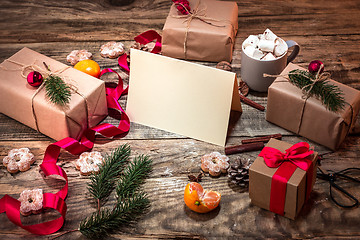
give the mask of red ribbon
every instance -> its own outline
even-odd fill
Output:
[[[46,150],[44,156],[43,161],[40,167],[45,176],[54,175],[60,175],[65,181],[64,187],[55,194],[49,193],[44,193],[43,198],[43,205],[44,209],[54,208],[62,215],[58,219],[34,225],[22,225],[20,218],[20,202],[6,194],[5,196],[0,199],[0,213],[5,212],[10,221],[24,229],[34,234],[45,235],[53,233],[59,230],[62,226],[65,220],[66,210],[67,209],[65,201],[68,191],[68,180],[65,171],[60,167],[56,165],[61,149],[64,149],[74,155],[78,155],[93,148],[95,139],[95,134],[99,133],[104,136],[110,138],[115,136],[121,138],[126,136],[130,129],[130,121],[127,115],[118,102],[119,98],[128,93],[128,87],[124,88],[122,79],[118,73],[111,69],[105,69],[100,72],[100,77],[106,73],[116,73],[119,81],[116,87],[105,87],[106,92],[107,106],[109,109],[115,109],[121,112],[120,121],[118,127],[105,123],[90,128],[85,131],[79,141],[75,139],[68,137],[49,145]],[[161,36],[151,29],[134,38],[141,44],[146,44],[156,39],[156,44],[151,53],[157,53],[161,51]],[[126,60],[126,53],[118,58],[119,66],[129,73],[129,67]]]
[[[313,175],[313,168],[312,161],[307,158],[312,155],[314,151],[310,150],[309,144],[305,142],[301,142],[294,145],[285,151],[287,153],[283,153],[277,149],[269,147],[264,147],[259,156],[264,158],[265,164],[269,167],[274,168],[278,168],[272,177],[270,199],[270,211],[274,212],[280,215],[284,215],[284,211],[286,192],[287,183],[297,168],[299,168],[307,172],[307,178],[306,199],[308,199],[311,191],[311,187]]]

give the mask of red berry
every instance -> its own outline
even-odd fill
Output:
[[[42,74],[36,71],[32,71],[34,72],[30,72],[27,77],[27,81],[29,84],[30,85],[34,87],[38,87],[42,84],[43,80],[43,76],[41,75]]]
[[[308,67],[309,72],[312,73],[316,74],[319,70],[320,68],[320,72],[321,74],[324,70],[324,65],[321,61],[317,60],[315,60],[311,62],[310,63]]]
[[[184,15],[185,15],[189,14],[190,10],[189,2],[186,0],[173,0],[174,4],[175,3],[178,10],[179,11]],[[178,4],[180,3],[183,5]]]

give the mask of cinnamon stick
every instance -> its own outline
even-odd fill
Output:
[[[265,107],[249,99],[241,94],[240,95],[240,100],[246,104],[255,108],[261,111],[264,111],[265,109]]]
[[[239,145],[231,146],[225,148],[225,154],[228,155],[245,152],[252,151],[260,150],[264,147],[264,143],[262,142],[255,142],[257,143],[252,143]]]
[[[273,138],[281,140],[282,136],[281,134],[272,134],[274,135],[270,135],[259,137],[249,139],[245,139],[241,141],[242,144],[246,144],[258,142],[267,142],[271,139],[269,138]]]

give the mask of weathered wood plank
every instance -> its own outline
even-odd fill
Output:
[[[148,213],[136,224],[134,229],[122,229],[122,234],[114,234],[113,238],[130,239],[166,239],[273,238],[360,239],[360,208],[345,210],[336,207],[329,199],[329,184],[319,179],[309,200],[298,219],[294,221],[281,217],[252,205],[248,197],[248,192],[229,183],[225,175],[218,178],[204,177],[203,186],[222,192],[221,206],[214,212],[203,215],[192,212],[183,204],[183,191],[189,173],[197,174],[200,170],[200,156],[213,151],[224,152],[223,148],[174,134],[133,123],[127,138],[109,141],[98,137],[94,150],[108,152],[120,144],[129,143],[132,148],[132,155],[149,154],[154,161],[154,169],[144,187],[150,198],[152,206]],[[138,0],[127,6],[111,6],[107,0],[73,1],[50,1],[38,0],[16,1],[2,0],[0,4],[0,62],[26,46],[64,63],[67,54],[74,49],[88,49],[102,68],[110,67],[118,70],[117,61],[101,58],[98,51],[102,44],[110,40],[123,41],[127,49],[137,34],[149,29],[154,29],[161,32],[171,1],[167,0],[146,1]],[[237,36],[232,64],[234,72],[240,77],[241,63],[241,43],[249,34],[258,34],[268,27],[286,40],[293,39],[301,45],[301,52],[294,62],[305,68],[311,60],[320,59],[325,63],[326,70],[331,72],[333,79],[360,90],[360,61],[358,49],[360,38],[360,5],[355,1],[348,0],[340,1],[280,1],[274,0],[264,1],[238,0],[239,10],[239,32]],[[56,192],[64,182],[50,179],[44,180],[37,170],[46,148],[53,140],[0,113],[0,161],[11,148],[30,147],[37,160],[30,171],[11,175],[0,163],[0,197],[7,193],[16,198],[26,188],[42,187],[46,192]],[[58,162],[68,174],[69,180],[68,212],[65,224],[60,233],[77,227],[81,220],[95,210],[86,189],[87,177],[80,177],[72,164],[77,157],[63,151]],[[284,134],[284,140],[293,143],[306,140],[265,121],[265,114],[243,104],[243,114],[239,117],[233,116],[230,122],[230,130],[227,145],[239,144],[242,139],[252,136],[271,134],[280,132]],[[325,169],[340,170],[348,167],[359,166],[360,146],[360,118],[358,118],[355,133],[347,138],[338,151],[326,155],[321,165]],[[34,240],[39,238],[12,224],[4,214],[0,214],[0,238],[9,239],[29,238]],[[51,219],[57,216],[53,211],[22,219],[24,223],[29,224]],[[266,106],[266,94],[251,92],[248,97]],[[232,162],[239,156],[254,160],[259,151],[229,156]],[[360,194],[355,184],[344,184],[358,199]],[[80,233],[76,231],[59,239],[82,238]],[[326,148],[310,142],[320,154],[330,152]],[[105,121],[116,125],[118,121],[107,117]],[[216,63],[200,63],[214,68]],[[126,106],[126,97],[120,100],[121,105]],[[121,73],[122,77],[128,82],[126,74]],[[106,81],[115,81],[108,75]],[[107,207],[115,201],[110,198]]]
[[[360,236],[358,227],[360,208],[346,211],[336,207],[329,199],[328,192],[328,184],[320,179],[316,184],[309,203],[307,203],[298,219],[294,221],[281,217],[252,205],[248,197],[248,192],[229,183],[226,176],[215,178],[205,176],[202,183],[205,188],[210,188],[218,191],[223,195],[220,208],[211,213],[203,215],[192,212],[183,204],[183,190],[188,181],[186,176],[190,173],[194,174],[200,172],[200,156],[213,151],[224,151],[219,147],[193,140],[181,139],[183,140],[118,140],[103,144],[97,144],[93,150],[108,152],[120,144],[129,143],[132,149],[132,156],[139,154],[148,154],[154,160],[154,169],[144,188],[148,194],[152,204],[150,210],[136,225],[135,230],[125,230],[147,235],[171,232],[180,232],[208,238],[229,237],[238,237],[303,238],[329,236]],[[44,181],[38,171],[38,166],[44,150],[49,142],[45,141],[1,142],[0,153],[1,158],[5,155],[7,150],[16,147],[27,146],[31,148],[35,154],[37,161],[30,171],[11,175],[1,165],[0,172],[0,197],[7,193],[16,198],[22,190],[36,186],[42,188],[47,192],[56,192],[63,183],[49,179]],[[76,228],[81,220],[96,209],[86,189],[87,177],[79,176],[79,172],[75,170],[73,163],[76,157],[64,152],[60,157],[59,163],[68,174],[69,182],[69,194],[66,201],[68,206],[67,220],[61,232]],[[322,163],[322,168],[337,170],[355,165],[358,161],[360,140],[356,138],[348,138],[346,151],[340,151],[326,156]],[[13,234],[17,236],[32,236],[7,220],[4,214],[0,214],[0,221],[4,223],[0,228],[2,234]],[[46,215],[23,218],[23,221],[29,224],[57,216],[51,213]],[[229,156],[232,162],[238,157],[250,158],[253,162],[259,151],[238,155]],[[358,195],[357,186],[353,184],[347,184],[346,188]],[[295,137],[287,137],[283,140],[294,143],[302,140]],[[111,198],[106,206],[111,206],[115,201]],[[316,146],[317,150],[324,153],[326,149]],[[72,233],[72,238],[80,233]],[[67,239],[70,235],[63,238]]]
[[[168,12],[171,2],[163,0],[154,2],[142,1],[136,1],[131,5],[123,7],[112,6],[106,1],[93,1],[83,2],[63,1],[51,4],[46,1],[26,1],[22,2],[2,1],[2,7],[0,11],[0,29],[3,35],[0,39],[1,43],[16,42],[90,41],[109,40],[129,40],[135,35],[149,29],[161,30]],[[318,36],[320,31],[322,35],[359,34],[360,24],[358,11],[360,7],[352,1],[341,2],[341,6],[334,0],[331,5],[326,1],[318,1],[308,4],[301,1],[295,2],[287,2],[269,1],[260,4],[249,1],[237,1],[239,5],[239,19],[240,31],[248,35],[254,32],[261,32],[268,27],[273,28],[279,35],[302,36]],[[23,24],[18,20],[19,16],[28,24]],[[316,21],[313,20],[316,13]],[[351,23],[347,19],[352,19]]]

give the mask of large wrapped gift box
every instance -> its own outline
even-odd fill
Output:
[[[344,109],[337,112],[328,111],[325,106],[318,100],[312,97],[307,99],[303,97],[303,93],[301,89],[292,84],[282,77],[277,77],[268,90],[268,95],[266,120],[286,129],[327,147],[334,150],[338,148],[345,138],[348,133],[355,123],[360,106],[360,91],[357,90],[333,80],[329,80],[331,84],[338,86],[343,91],[345,100],[349,104],[346,104]],[[298,69],[305,70],[294,64],[290,63],[281,74],[283,76],[288,74],[291,70]]]
[[[84,131],[88,128],[94,126],[107,116],[107,106],[104,82],[91,76],[27,48],[24,48],[0,64],[0,112],[56,140],[60,140],[66,137],[70,137],[79,139]],[[30,72],[30,66],[37,66],[45,69],[43,62],[47,64],[52,72],[63,72],[59,75],[66,81],[68,81],[77,92],[72,92],[70,103],[63,107],[50,102],[46,97],[45,88],[43,88],[39,91],[27,83],[26,74]]]
[[[316,171],[318,154],[315,152],[306,159],[311,160],[311,166],[307,172],[299,168],[296,169],[286,184],[286,191],[283,216],[293,219],[298,215],[308,197],[312,189],[316,179]],[[270,198],[272,191],[276,191],[272,194],[277,194],[276,189],[272,189],[273,176],[280,172],[278,171],[281,166],[276,168],[272,168],[267,166],[263,158],[263,157],[258,156],[249,169],[249,196],[253,204],[265,209],[271,210],[270,203]],[[272,139],[267,143],[266,147],[272,147],[284,153],[286,149],[289,149],[292,145],[286,142]],[[307,176],[309,174],[312,176]]]
[[[186,15],[181,15],[174,4],[171,7],[163,29],[162,46],[162,54],[168,56],[181,59],[206,61],[213,62],[226,61],[231,62],[235,38],[238,27],[238,7],[236,3],[232,2],[208,0],[189,0],[192,14]]]

